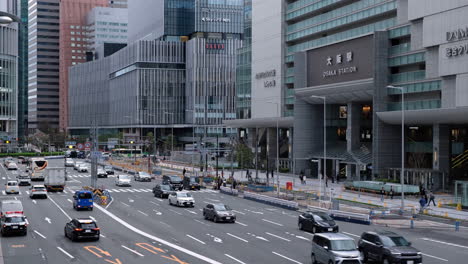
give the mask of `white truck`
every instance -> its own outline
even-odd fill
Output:
[[[65,172],[66,168],[62,167],[51,168],[49,167],[45,170],[45,174],[44,185],[46,187],[47,191],[56,191],[63,192],[66,182],[66,176]]]

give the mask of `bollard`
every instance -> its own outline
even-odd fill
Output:
[[[461,203],[457,203],[456,211],[457,210],[458,211],[462,211],[462,207]]]
[[[457,220],[455,223],[455,231],[459,231],[460,223],[461,222]]]
[[[413,229],[414,229],[414,220],[412,217],[410,220],[410,228]]]
[[[443,207],[442,206],[442,205],[441,201],[438,201],[437,206],[439,208]]]
[[[387,203],[385,201],[383,205],[385,207],[387,207]]]
[[[444,215],[444,217],[448,217],[448,212],[445,212]]]

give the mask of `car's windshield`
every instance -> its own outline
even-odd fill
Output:
[[[106,165],[105,170],[112,170],[112,167],[108,166],[107,167]]]
[[[315,213],[314,215],[314,219],[317,221],[331,221],[333,220],[328,214],[324,213]]]
[[[151,176],[147,173],[145,172],[140,172],[140,174],[139,172],[140,176],[149,177]]]
[[[92,197],[91,193],[79,193],[78,198],[81,199],[91,199]]]
[[[351,240],[348,239],[344,240],[331,240],[331,250],[338,251],[349,251],[356,250],[356,245],[354,241],[355,240]]]
[[[229,206],[221,204],[215,204],[214,206],[215,210],[220,211],[229,211],[232,209]]]
[[[161,190],[169,190],[167,191],[171,190],[171,189],[170,185],[161,185]]]
[[[177,196],[180,197],[192,197],[190,193],[177,193]]]
[[[171,181],[180,181],[181,180],[179,176],[170,176]]]
[[[400,236],[390,236],[392,237],[385,236],[381,236],[382,243],[386,246],[390,247],[397,246],[409,246],[409,242],[404,238]]]
[[[197,181],[195,177],[190,177],[190,182],[193,183],[197,183]]]
[[[129,176],[125,175],[121,175],[120,174],[119,179],[125,180],[129,180],[131,178]]]
[[[8,223],[18,223],[23,222],[25,221],[24,217],[20,216],[16,217],[9,217],[5,218],[5,222]]]

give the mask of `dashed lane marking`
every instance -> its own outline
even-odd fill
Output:
[[[58,249],[63,253],[69,257],[69,258],[74,259],[74,256],[73,256],[69,253],[60,247],[57,247],[57,249]]]
[[[245,226],[245,227],[249,225],[236,221],[235,223],[239,224],[240,225]]]
[[[36,230],[33,231],[40,236],[45,239],[47,239],[44,235],[40,233]]]
[[[146,216],[147,216],[149,215],[139,210],[137,210],[138,212]]]
[[[292,240],[287,239],[271,233],[267,232],[264,232],[267,234],[274,237],[284,240],[289,242]]]
[[[235,210],[232,210],[232,211],[240,214],[245,215],[245,213]]]
[[[270,223],[275,225],[282,226],[283,226],[283,224],[277,223],[266,219],[262,219],[262,221]]]
[[[190,235],[186,234],[186,236],[204,245],[206,244],[206,243]]]
[[[239,260],[227,254],[224,255],[232,259],[233,260],[237,261],[237,262],[242,264],[246,264],[246,263]]]
[[[273,251],[272,253],[285,259],[298,264],[302,264],[302,263],[290,258],[285,256]]]
[[[144,255],[135,250],[133,250],[123,245],[120,246],[125,249],[126,249],[131,252],[141,257],[144,257]]]
[[[341,232],[343,233],[354,237],[361,238],[359,237],[361,236],[357,235],[350,233],[346,232]]]
[[[461,245],[447,242],[442,241],[438,240],[436,240],[428,238],[421,238],[422,240],[429,241],[442,244],[458,247],[468,249],[468,247],[466,246]]]
[[[242,241],[248,243],[248,241],[244,239],[229,233],[225,233],[228,235]]]
[[[448,260],[434,256],[428,254],[422,253],[421,252],[422,255],[436,259],[441,260],[447,262],[448,262]]]

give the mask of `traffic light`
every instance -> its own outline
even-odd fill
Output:
[[[12,142],[8,140],[5,141],[6,144],[10,144]]]
[[[69,149],[73,149],[75,147],[73,145],[69,145],[68,147]]]
[[[130,144],[134,144],[134,141],[130,141]]]

